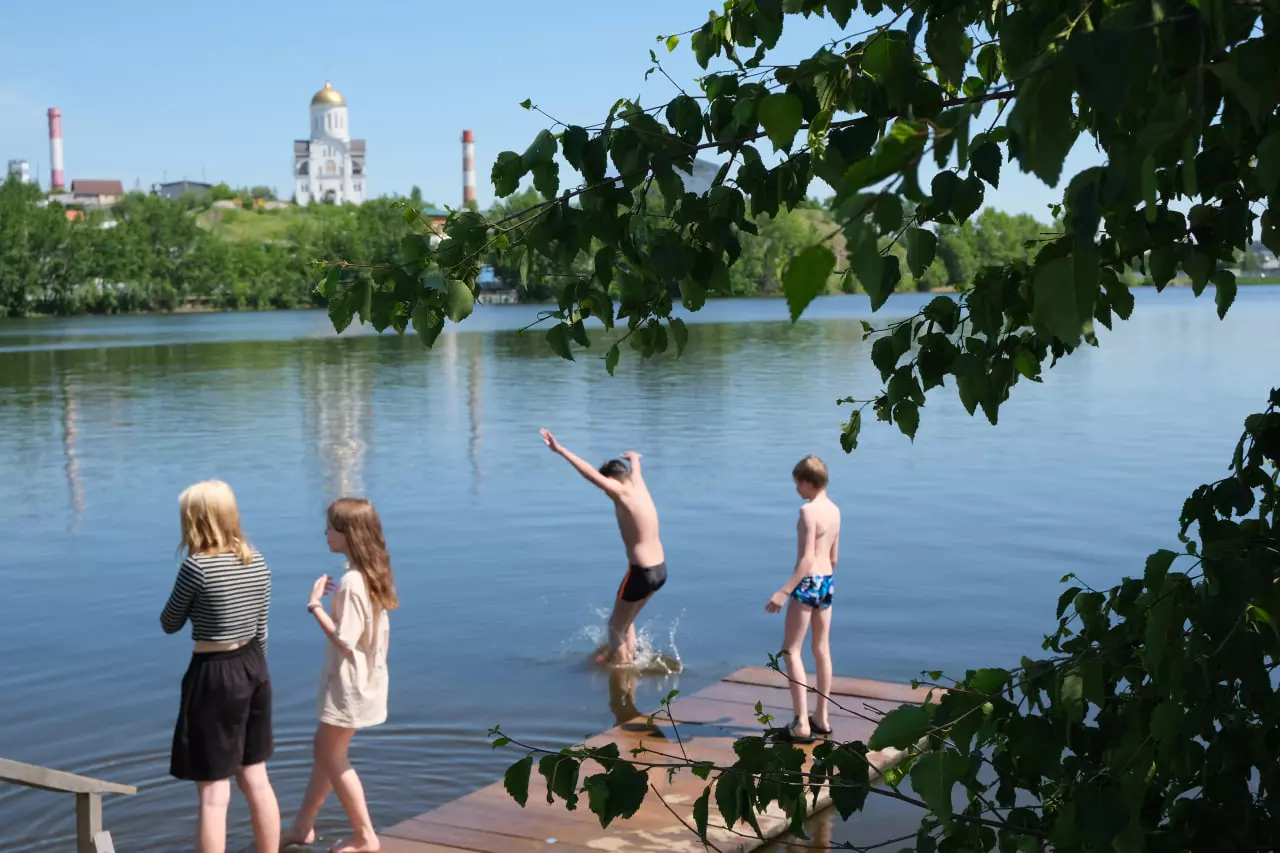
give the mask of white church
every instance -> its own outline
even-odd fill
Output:
[[[350,139],[347,104],[341,94],[326,81],[325,86],[312,97],[310,108],[310,139],[294,141],[295,200],[298,205],[304,206],[314,203],[334,204],[363,203],[366,197],[365,178],[365,139]]]

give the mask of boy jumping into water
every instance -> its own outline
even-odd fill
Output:
[[[596,657],[597,663],[609,662],[624,666],[633,665],[636,647],[635,620],[646,603],[665,583],[667,575],[663,548],[659,539],[659,524],[656,508],[642,476],[639,452],[627,451],[620,455],[629,465],[618,459],[608,461],[598,470],[562,446],[548,430],[542,428],[541,435],[546,446],[567,460],[582,476],[605,492],[613,502],[620,532],[627,553],[629,568],[619,589],[609,623],[609,642],[606,650]]]
[[[766,606],[767,613],[777,613],[787,604],[782,655],[789,679],[795,717],[791,724],[781,731],[781,739],[799,742],[812,742],[813,734],[831,735],[827,704],[833,680],[829,638],[835,567],[837,563],[841,523],[840,510],[827,495],[828,471],[821,459],[811,455],[801,460],[792,471],[797,493],[808,502],[801,509],[798,525],[798,555],[793,573],[784,586],[772,596]],[[818,695],[814,714],[810,716],[807,709],[807,681],[802,659],[802,643],[812,623],[812,647],[817,671],[816,686]]]

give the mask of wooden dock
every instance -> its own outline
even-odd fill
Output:
[[[650,794],[639,811],[629,820],[616,820],[605,830],[583,801],[575,811],[568,811],[562,801],[547,804],[545,781],[535,768],[525,809],[513,801],[499,782],[433,810],[398,824],[381,833],[384,853],[704,853],[705,848],[691,830],[693,805],[706,783],[683,771],[669,782],[665,773],[651,773],[651,782],[663,799]],[[732,744],[736,738],[762,732],[754,710],[757,701],[784,726],[792,714],[787,682],[782,675],[763,668],[744,668],[703,691],[676,697],[671,707],[685,751],[692,760],[708,760],[725,766],[733,762]],[[869,719],[906,703],[925,702],[926,689],[838,676],[833,683],[833,698],[848,710],[830,709],[834,739],[867,741],[876,724]],[[655,728],[648,725],[647,716],[639,716],[587,741],[592,748],[615,742],[624,756],[641,744],[672,755],[679,752],[670,723],[655,718]],[[723,853],[744,853],[764,845],[744,824],[734,833],[723,827],[713,806],[708,839]],[[760,828],[769,839],[782,835],[789,824],[780,811],[759,815]],[[882,769],[897,759],[894,753],[870,753],[871,762]],[[584,767],[583,776],[596,771]]]

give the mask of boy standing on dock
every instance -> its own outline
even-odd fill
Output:
[[[841,521],[840,510],[827,495],[828,469],[818,457],[810,455],[801,460],[793,469],[793,479],[797,493],[807,502],[801,507],[798,525],[798,555],[794,570],[787,583],[772,596],[766,606],[767,613],[775,613],[787,606],[782,657],[785,662],[795,716],[791,724],[781,731],[781,739],[799,742],[811,742],[814,734],[827,735],[831,733],[828,710],[832,681],[832,667],[829,638],[835,567],[837,563]],[[814,715],[810,716],[807,709],[808,686],[802,659],[802,644],[812,624],[812,646],[817,672],[817,697]]]
[[[659,538],[659,524],[656,508],[642,475],[639,453],[628,451],[621,454],[623,461],[614,458],[597,469],[560,445],[552,433],[542,428],[541,435],[545,445],[568,461],[582,476],[606,493],[614,503],[619,530],[626,549],[629,567],[618,592],[609,624],[609,642],[606,650],[597,657],[597,663],[611,662],[616,665],[627,666],[634,664],[636,646],[635,619],[654,593],[665,584],[667,574],[663,548]]]

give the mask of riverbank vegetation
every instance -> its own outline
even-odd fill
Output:
[[[391,200],[372,201],[359,207],[326,207],[300,212],[289,208],[273,211],[214,208],[142,194],[129,194],[111,209],[77,211],[72,219],[60,204],[44,204],[40,189],[11,180],[0,187],[0,316],[53,315],[201,309],[242,310],[301,307],[315,304],[313,264],[316,259],[339,255],[368,263],[394,252],[407,227]]]
[[[412,232],[395,200],[376,199],[359,206],[297,208],[225,207],[209,204],[230,191],[200,201],[131,194],[110,210],[90,210],[71,220],[58,204],[43,205],[39,189],[13,181],[0,186],[0,316],[98,314],[149,311],[283,309],[324,305],[316,294],[313,261],[341,258],[355,264],[369,264],[401,252],[403,239]],[[897,290],[966,290],[981,267],[1017,260],[1030,261],[1037,247],[1057,231],[1027,215],[1011,215],[987,208],[970,222],[938,225],[936,256],[917,278],[910,274],[905,244],[886,247],[905,271]],[[807,200],[794,207],[752,218],[756,233],[741,233],[742,256],[729,269],[726,297],[781,296],[786,262],[833,228],[837,216],[830,206]],[[520,287],[522,301],[553,301],[567,279],[590,272],[590,257],[584,254],[567,265],[538,254],[522,264],[496,250],[485,254],[500,280]],[[496,220],[538,202],[537,192],[529,189],[495,205],[488,215]],[[862,290],[854,279],[831,274],[822,286],[828,292]],[[845,240],[837,234],[832,244],[839,257],[847,255]],[[641,230],[637,238],[642,245],[653,234]]]
[[[173,200],[133,193],[109,210],[88,210],[71,219],[59,204],[42,205],[38,188],[11,181],[0,187],[0,315],[111,313],[146,311],[282,309],[325,304],[315,293],[314,261],[340,258],[357,265],[396,255],[410,230],[394,200],[376,199],[359,206],[261,209],[211,206],[191,199]],[[938,258],[920,280],[904,279],[901,289],[964,288],[979,265],[1029,257],[1025,242],[1040,238],[1046,229],[1030,217],[985,211],[977,222],[941,229]],[[783,267],[789,259],[833,225],[832,211],[813,202],[753,220],[758,233],[742,235],[743,256],[729,272],[728,296],[781,296]],[[567,277],[583,272],[583,260],[565,266],[542,256],[523,266],[495,251],[486,254],[499,279],[519,287],[524,301],[553,300]],[[495,206],[490,215],[498,218],[537,199],[532,189]],[[838,293],[843,283],[833,275],[825,288]]]

